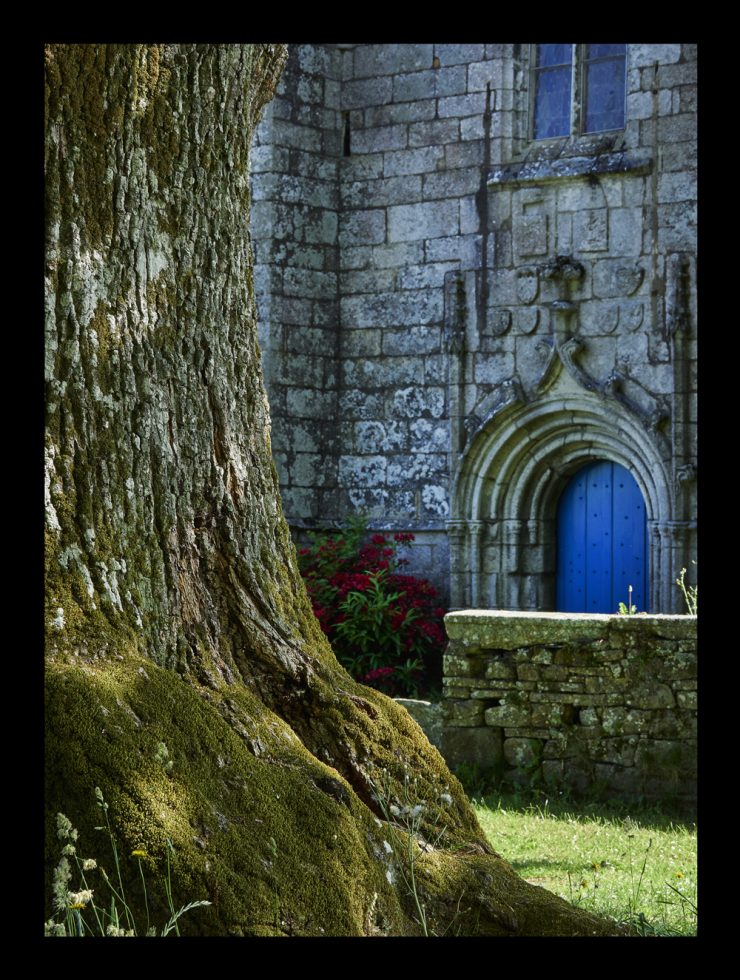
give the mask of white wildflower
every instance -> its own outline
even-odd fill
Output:
[[[62,849],[62,854],[70,857],[76,855],[76,848],[71,844],[66,844]]]
[[[393,816],[397,816],[401,815],[401,809],[397,806],[395,804],[391,804],[389,808],[390,812]]]
[[[71,907],[83,907],[89,903],[92,899],[93,891],[89,889],[86,889],[79,892],[68,894],[68,902]]]
[[[54,897],[54,907],[58,910],[65,910],[67,907],[67,886],[71,878],[71,871],[69,863],[66,857],[62,857],[59,863],[54,870],[53,877],[53,884],[52,888]]]
[[[74,829],[70,820],[63,813],[57,813],[57,836],[61,839],[69,839],[76,842],[79,833]]]
[[[447,805],[452,805],[453,800],[451,796],[447,793],[443,793],[440,797],[441,802]]]
[[[56,923],[52,918],[44,924],[44,936],[66,936],[66,932],[64,924],[60,923]]]
[[[94,858],[83,859],[82,866],[83,871],[93,870],[93,869],[97,868],[97,862]]]

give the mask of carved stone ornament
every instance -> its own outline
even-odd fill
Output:
[[[514,311],[514,321],[518,332],[524,334],[531,334],[536,330],[540,320],[540,310],[537,307],[521,308]]]
[[[644,320],[644,302],[630,302],[621,304],[619,320],[629,332],[634,332],[640,328]]]
[[[491,331],[494,336],[502,336],[511,328],[512,316],[511,310],[507,309],[499,309],[494,311],[491,320]]]
[[[638,263],[632,266],[622,266],[617,269],[616,274],[616,279],[618,287],[621,293],[627,296],[634,294],[643,282],[645,271]]]
[[[516,291],[517,298],[524,304],[531,304],[537,297],[539,290],[539,275],[537,269],[522,269],[517,272]]]

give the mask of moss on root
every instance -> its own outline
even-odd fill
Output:
[[[203,691],[137,654],[120,655],[91,663],[75,657],[51,659],[47,672],[47,848],[49,876],[59,853],[54,816],[63,811],[80,831],[80,855],[95,857],[111,873],[106,837],[94,828],[101,822],[93,791],[101,787],[122,855],[126,887],[139,921],[145,920],[134,849],[145,849],[151,918],[161,924],[167,919],[163,888],[155,887],[165,870],[167,839],[174,845],[173,887],[176,905],[203,898],[214,904],[191,913],[182,927],[190,935],[412,935],[420,933],[412,898],[402,885],[387,844],[404,832],[390,828],[367,808],[337,770],[313,756],[289,727],[241,684]],[[451,850],[419,853],[417,872],[434,931],[467,934],[604,934],[615,929],[522,882],[502,859],[461,842],[471,836],[467,827]],[[161,744],[171,765],[162,761]]]

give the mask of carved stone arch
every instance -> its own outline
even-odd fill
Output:
[[[590,461],[605,460],[620,464],[634,476],[645,502],[649,533],[650,610],[667,612],[677,606],[674,582],[680,570],[680,538],[683,531],[674,518],[670,458],[637,417],[621,404],[587,391],[553,391],[528,404],[520,401],[499,406],[473,434],[460,462],[453,490],[450,548],[453,608],[462,606],[520,609],[553,609],[555,598],[555,521],[558,499],[571,476]]]

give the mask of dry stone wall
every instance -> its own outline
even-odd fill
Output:
[[[687,616],[631,616],[479,611],[449,613],[445,622],[450,642],[444,659],[444,686],[442,751],[450,765],[465,763],[503,775],[586,791],[600,789],[609,794],[693,802],[696,795],[696,730],[697,684],[696,618]]]

